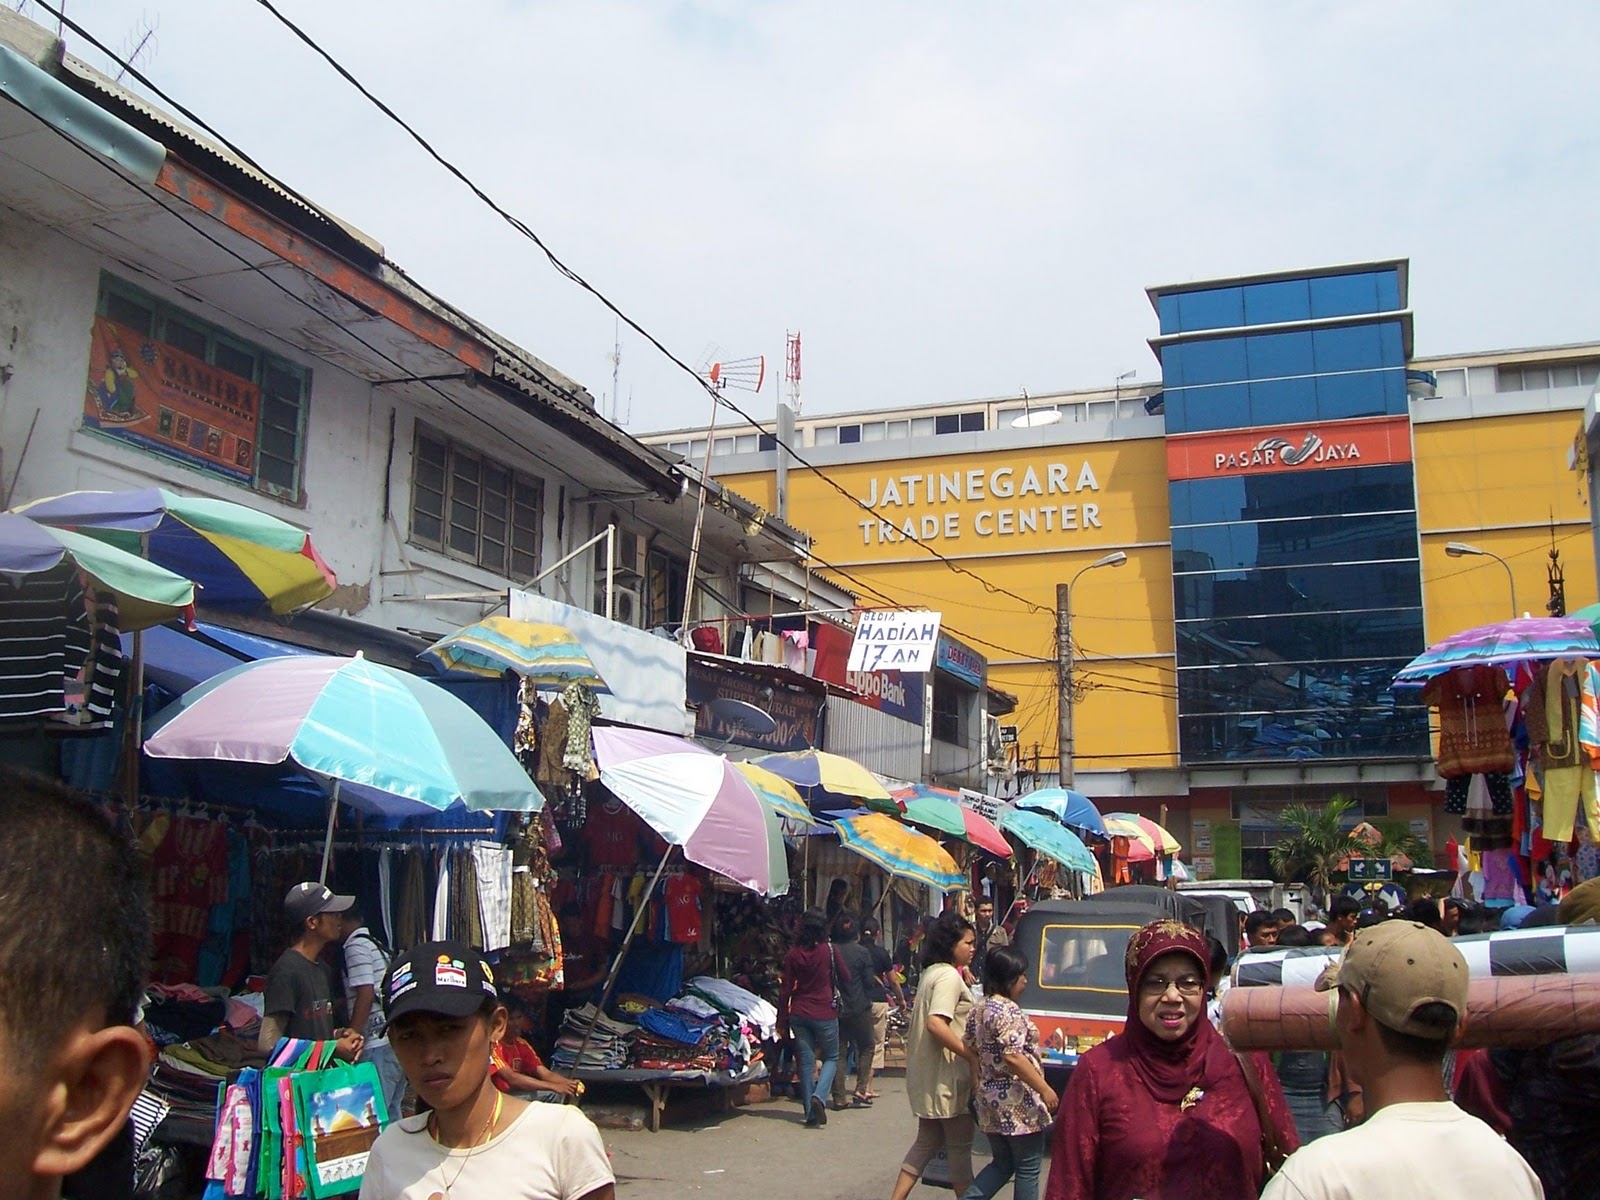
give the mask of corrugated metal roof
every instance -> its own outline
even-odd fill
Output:
[[[136,114],[146,122],[199,150],[277,198],[330,227],[361,247],[372,259],[383,259],[383,246],[368,234],[290,191],[219,143],[177,119],[70,53],[63,53],[60,66],[65,82],[73,82],[87,87]]]

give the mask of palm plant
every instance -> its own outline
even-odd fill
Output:
[[[1322,904],[1342,863],[1353,851],[1370,854],[1370,848],[1356,841],[1344,824],[1344,818],[1357,803],[1349,798],[1336,796],[1323,805],[1293,804],[1282,809],[1280,820],[1291,832],[1270,850],[1269,860],[1273,870],[1285,881],[1300,880],[1308,885],[1316,902]]]

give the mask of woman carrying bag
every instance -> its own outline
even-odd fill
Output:
[[[1037,1029],[1016,1003],[1026,984],[1027,957],[1006,944],[989,948],[983,966],[985,998],[968,1016],[964,1041],[977,1055],[979,1074],[974,1096],[978,1125],[989,1139],[993,1157],[960,1200],[990,1200],[1015,1175],[1014,1200],[1037,1200],[1046,1138],[1058,1104],[1058,1096],[1044,1079]]]

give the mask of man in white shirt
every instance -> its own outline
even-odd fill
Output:
[[[1335,1024],[1347,1072],[1363,1089],[1368,1119],[1355,1129],[1318,1139],[1295,1153],[1265,1188],[1261,1200],[1452,1200],[1476,1194],[1501,1200],[1544,1200],[1541,1184],[1529,1165],[1486,1124],[1452,1104],[1444,1087],[1442,1067],[1447,1050],[1463,1029],[1467,1013],[1468,969],[1460,951],[1440,933],[1420,923],[1392,920],[1358,930],[1342,960],[1330,966],[1316,987],[1339,992]]]
[[[389,955],[366,926],[358,900],[342,913],[344,981],[349,1026],[364,1037],[359,1061],[374,1063],[382,1083],[388,1118],[398,1119],[405,1088],[405,1077],[384,1033],[384,1016],[376,998],[389,965]]]

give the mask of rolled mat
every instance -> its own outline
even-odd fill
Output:
[[[1458,1045],[1463,1048],[1482,1047],[1528,1048],[1578,1036],[1600,1034],[1600,974],[1476,978],[1470,983],[1466,1028]],[[1337,1048],[1333,1024],[1338,991],[1318,992],[1310,988],[1258,986],[1229,988],[1224,997],[1221,1030],[1232,1047],[1239,1050],[1331,1050]]]

